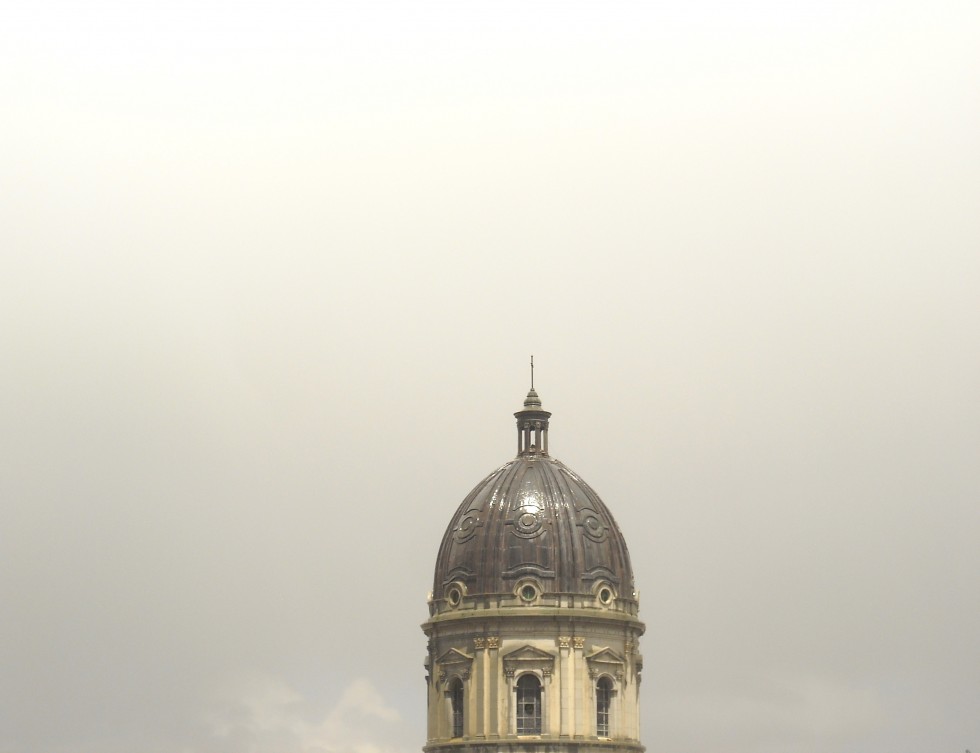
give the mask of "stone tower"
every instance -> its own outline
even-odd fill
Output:
[[[490,474],[469,493],[451,519],[440,545],[429,606],[430,618],[422,627],[427,636],[428,729],[425,753],[588,753],[643,752],[639,737],[638,700],[642,660],[637,647],[645,626],[637,619],[638,603],[628,551],[622,533],[598,495],[575,473],[548,453],[549,414],[532,386],[517,417],[517,457]]]

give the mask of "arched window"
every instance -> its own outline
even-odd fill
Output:
[[[516,732],[520,735],[540,735],[542,727],[541,683],[534,674],[525,674],[518,679],[516,689],[517,699]]]
[[[452,682],[449,689],[449,694],[451,714],[452,738],[458,738],[463,736],[464,714],[464,695],[463,686],[461,680],[457,677]]]
[[[612,691],[612,685],[611,680],[607,677],[601,677],[596,684],[596,728],[598,737],[610,737],[610,711]]]

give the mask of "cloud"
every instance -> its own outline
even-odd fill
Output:
[[[236,691],[237,697],[207,716],[213,737],[207,751],[236,751],[243,753],[402,753],[418,748],[417,741],[405,741],[399,712],[388,704],[377,688],[366,678],[355,679],[344,690],[334,706],[325,713],[317,713],[316,704],[282,681],[265,678],[251,680]]]

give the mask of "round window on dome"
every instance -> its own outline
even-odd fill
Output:
[[[447,599],[450,605],[454,607],[459,605],[461,601],[462,596],[461,592],[459,588],[455,586],[452,587],[447,590]]]
[[[526,584],[520,588],[520,595],[523,600],[527,602],[533,601],[537,598],[538,592],[534,586],[530,584]]]
[[[598,593],[598,597],[601,603],[607,605],[611,603],[613,599],[613,594],[611,589],[607,586],[603,586]]]

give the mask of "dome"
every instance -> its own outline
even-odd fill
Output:
[[[541,401],[532,386],[522,410],[515,413],[518,424],[518,456],[490,474],[468,494],[452,518],[442,540],[434,573],[433,612],[455,607],[463,600],[471,602],[483,597],[487,606],[501,605],[501,597],[513,599],[520,592],[526,601],[540,594],[542,603],[557,606],[579,604],[582,596],[632,612],[636,609],[632,569],[626,543],[611,513],[593,489],[572,470],[548,454],[548,422],[551,414],[541,409]]]

